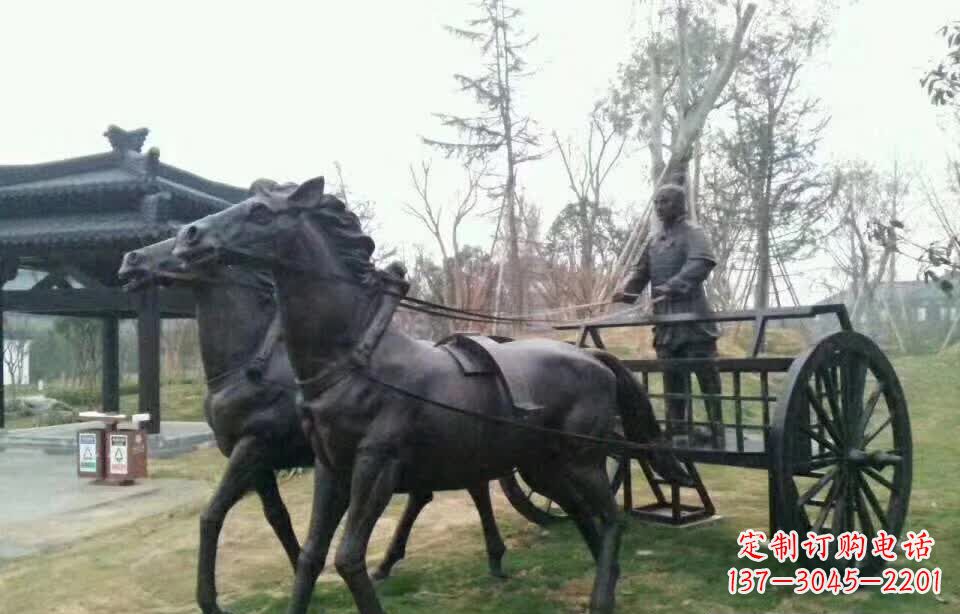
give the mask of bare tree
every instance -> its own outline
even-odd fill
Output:
[[[7,371],[10,375],[9,383],[11,387],[12,398],[16,398],[18,387],[24,379],[24,372],[29,354],[30,341],[27,337],[27,328],[23,324],[21,319],[12,319],[4,316],[4,327],[5,335],[2,351],[2,359]]]
[[[870,165],[862,161],[852,161],[839,168],[835,175],[835,197],[824,218],[831,227],[824,235],[822,247],[831,257],[852,305],[854,318],[865,306],[875,303],[877,287],[885,280],[893,265],[892,258],[896,248],[896,237],[885,230],[891,224],[900,224],[892,214],[902,194],[900,187],[892,200],[885,198],[884,178]]]
[[[603,209],[602,190],[606,179],[622,158],[628,138],[622,131],[617,131],[606,110],[606,101],[600,101],[594,105],[589,118],[589,129],[585,145],[578,147],[569,142],[564,145],[555,131],[553,137],[565,169],[569,187],[575,198],[560,215],[551,230],[554,235],[566,235],[568,241],[574,240],[578,247],[578,286],[575,299],[580,303],[590,302],[597,280],[595,274],[597,255],[597,244],[603,239],[599,236],[605,230],[600,224],[610,219],[609,209]]]
[[[506,4],[505,0],[480,0],[476,5],[478,15],[467,22],[466,28],[446,27],[449,32],[478,46],[484,58],[484,65],[479,75],[473,76],[458,73],[454,76],[462,91],[472,95],[480,109],[479,114],[472,116],[437,114],[443,126],[454,129],[462,139],[457,141],[423,138],[424,142],[439,149],[449,156],[457,156],[467,161],[486,160],[499,155],[503,166],[503,181],[490,195],[502,201],[499,218],[505,223],[506,259],[510,306],[516,312],[523,312],[526,292],[523,268],[520,264],[520,234],[517,195],[518,168],[522,163],[540,158],[539,141],[530,118],[518,111],[516,100],[518,80],[526,76],[526,63],[522,55],[535,39],[526,36],[518,26],[523,12]]]
[[[798,77],[805,62],[816,47],[826,40],[825,14],[819,10],[811,16],[801,14],[788,2],[770,2],[768,13],[759,31],[754,33],[732,87],[732,112],[735,128],[724,140],[730,163],[737,171],[746,185],[754,213],[757,247],[757,269],[754,306],[761,309],[769,306],[771,288],[780,304],[780,292],[791,288],[778,288],[773,272],[799,252],[813,245],[814,223],[827,202],[830,184],[814,157],[828,119],[820,110],[817,98],[799,96]]]
[[[710,238],[716,259],[716,265],[708,278],[707,287],[712,303],[723,310],[735,310],[744,308],[755,278],[756,259],[755,246],[756,230],[754,226],[747,185],[729,163],[718,135],[709,133],[701,140],[702,162],[698,167],[702,175],[702,188],[700,192],[700,213],[698,221]]]
[[[93,387],[100,371],[101,359],[101,342],[102,322],[98,320],[89,318],[64,317],[58,319],[54,326],[55,331],[66,340],[71,350],[75,375],[82,387]]]
[[[443,300],[449,305],[466,305],[464,300],[468,288],[459,235],[461,225],[475,210],[479,201],[480,183],[486,172],[486,165],[464,164],[465,188],[456,194],[449,229],[445,229],[444,211],[447,205],[433,201],[430,191],[431,162],[421,161],[419,172],[411,165],[409,171],[414,188],[420,198],[418,205],[405,204],[404,209],[423,224],[433,237],[441,255],[445,281]]]
[[[182,379],[200,373],[200,358],[199,337],[195,320],[189,319],[177,319],[162,321],[162,338],[161,345],[162,349],[163,371],[171,379]]]
[[[365,233],[371,236],[378,234],[379,226],[375,214],[375,204],[372,200],[358,197],[350,191],[344,177],[342,166],[339,161],[335,161],[334,165],[337,175],[337,188],[334,194],[348,206],[352,212],[358,216],[362,228]],[[375,251],[371,258],[375,265],[379,265],[397,254],[397,249],[377,242]]]

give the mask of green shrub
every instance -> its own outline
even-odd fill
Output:
[[[55,388],[51,387],[46,389],[43,393],[48,397],[56,399],[71,406],[84,408],[99,407],[102,403],[102,398],[100,390],[85,388]]]

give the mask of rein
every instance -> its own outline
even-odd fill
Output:
[[[400,292],[381,287],[381,293],[399,298],[399,306],[411,311],[446,319],[489,324],[572,324],[570,320],[539,318],[524,316],[502,316],[488,312],[469,310],[406,296],[405,292]],[[273,261],[286,267],[304,273],[311,274],[315,280],[336,282],[363,288],[367,287],[364,283],[350,276],[334,274],[317,275],[310,267],[297,261],[273,256]],[[232,247],[224,251],[258,260],[264,260],[252,251]],[[616,303],[609,301],[567,307],[563,310],[614,305]]]
[[[364,369],[358,368],[355,373],[374,384],[404,396],[449,412],[471,417],[483,421],[490,422],[537,433],[585,442],[590,445],[606,447],[621,453],[635,452],[644,453],[664,450],[663,443],[642,443],[634,442],[624,439],[613,439],[563,431],[558,429],[531,424],[514,419],[480,413],[431,399],[379,379],[372,375]]]
[[[369,372],[367,368],[371,356],[391,321],[395,309],[402,304],[408,283],[393,277],[383,279],[386,284],[393,284],[397,289],[381,288],[380,299],[371,308],[359,340],[350,352],[321,369],[311,377],[297,381],[303,395],[308,399],[318,397],[350,375],[354,374],[381,388],[390,390],[408,398],[454,413],[485,421],[546,435],[579,441],[594,446],[599,446],[624,454],[631,453],[648,453],[662,448],[662,444],[633,442],[623,439],[614,439],[575,433],[527,423],[516,419],[480,413],[431,399],[394,384],[381,380]]]

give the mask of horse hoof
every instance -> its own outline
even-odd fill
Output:
[[[509,579],[509,575],[501,570],[491,570],[490,574],[493,578],[504,581]]]

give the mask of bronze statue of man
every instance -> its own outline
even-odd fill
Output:
[[[614,301],[631,302],[650,284],[654,314],[709,313],[711,309],[704,288],[704,282],[716,263],[710,244],[702,229],[687,220],[686,193],[680,185],[665,185],[658,190],[654,199],[655,210],[662,227],[654,234],[640,257],[623,289],[614,295]],[[657,325],[654,329],[654,346],[659,359],[688,358],[714,358],[717,354],[716,340],[720,331],[715,322]],[[692,434],[699,442],[710,441],[714,446],[723,447],[723,432],[720,400],[708,399],[705,403],[712,428],[697,427]],[[668,432],[677,435],[689,434],[686,428],[686,399],[679,396],[667,396]],[[695,369],[702,393],[720,395],[721,381],[716,367],[706,365]],[[664,372],[664,389],[668,395],[682,395],[689,387],[689,372],[669,369]]]

